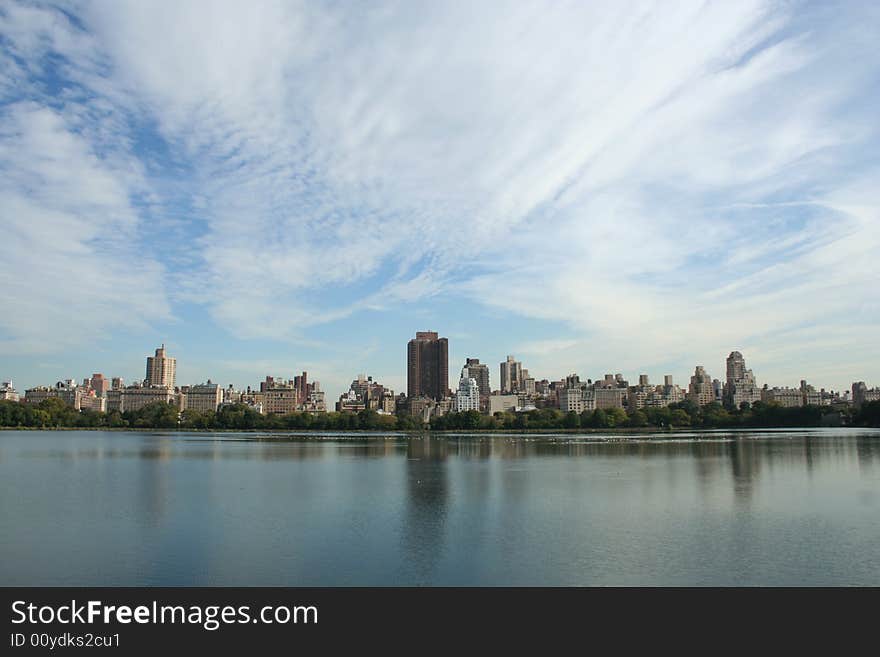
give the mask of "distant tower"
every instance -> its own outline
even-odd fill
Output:
[[[145,385],[174,388],[176,381],[176,358],[171,358],[166,356],[164,342],[161,347],[155,350],[155,357],[147,357],[146,374]]]
[[[711,377],[706,372],[704,366],[696,366],[694,375],[691,377],[688,389],[688,398],[696,404],[701,406],[709,404],[715,401],[715,393]]]
[[[734,351],[728,356],[726,363],[726,374],[727,382],[731,383],[737,380],[743,380],[745,377],[746,368],[744,358],[740,352]]]
[[[456,412],[475,411],[479,411],[480,407],[480,392],[477,380],[468,375],[468,368],[466,365],[462,370],[456,397]]]
[[[307,372],[303,370],[302,374],[294,377],[294,387],[296,388],[298,397],[301,403],[308,398],[310,391]]]
[[[501,392],[508,393],[519,392],[522,387],[523,371],[521,362],[515,360],[514,356],[508,355],[506,361],[501,363],[500,366]]]
[[[480,397],[487,398],[491,395],[491,391],[489,373],[489,367],[485,364],[481,364],[479,359],[467,358],[465,368],[467,371],[467,376],[473,378],[477,381]]]
[[[407,395],[410,399],[421,396],[425,396],[437,400],[445,398],[448,394],[448,339],[439,337],[437,332],[416,332],[416,337],[408,342],[407,351]]]
[[[94,373],[89,381],[90,388],[95,391],[96,395],[99,397],[104,397],[111,386],[111,382],[101,373]]]
[[[761,399],[760,392],[758,388],[752,371],[746,368],[744,358],[739,351],[730,352],[726,362],[726,380],[723,393],[725,404],[738,409],[743,402],[753,403]]]

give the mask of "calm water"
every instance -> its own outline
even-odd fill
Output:
[[[0,585],[880,585],[880,431],[820,430],[666,435],[649,440],[600,440],[595,437],[453,436],[409,439],[403,436],[261,436],[253,434],[78,432],[0,432]]]

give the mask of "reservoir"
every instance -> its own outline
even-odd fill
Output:
[[[294,434],[67,431],[0,431],[0,586],[35,586],[250,586],[723,586],[880,585],[880,430],[839,428],[623,435],[519,434]]]

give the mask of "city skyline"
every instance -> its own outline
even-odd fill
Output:
[[[875,114],[880,95],[876,32],[880,7],[871,3],[776,2],[639,4],[457,4],[295,5],[265,2],[258,13],[243,3],[173,3],[159,12],[135,2],[5,2],[0,9],[0,259],[8,275],[0,293],[0,376],[22,389],[98,372],[132,381],[143,376],[143,350],[163,343],[179,358],[177,383],[217,381],[243,388],[271,374],[312,372],[333,400],[363,371],[396,391],[406,391],[406,365],[400,349],[418,327],[434,327],[449,339],[450,389],[468,357],[488,364],[493,389],[500,388],[498,364],[512,354],[534,378],[625,372],[630,380],[645,372],[687,383],[697,363],[722,380],[727,353],[741,351],[763,385],[794,386],[803,378],[834,391],[880,378],[880,304],[875,295],[880,276],[880,135]]]
[[[701,406],[712,401],[738,408],[744,402],[775,401],[788,406],[787,395],[794,395],[805,403],[824,405],[819,391],[844,399],[853,400],[856,385],[876,396],[880,387],[872,387],[871,379],[856,378],[847,386],[834,389],[808,377],[800,379],[796,388],[791,382],[782,384],[762,382],[746,364],[743,354],[735,349],[726,357],[724,370],[716,376],[704,365],[696,364],[690,377],[677,378],[671,374],[662,374],[663,384],[652,378],[658,375],[642,372],[631,380],[621,372],[599,374],[585,373],[583,377],[573,369],[563,376],[556,372],[536,379],[511,353],[500,363],[496,386],[488,366],[477,358],[466,357],[458,378],[449,381],[449,340],[435,331],[416,331],[416,337],[406,342],[407,364],[406,384],[397,390],[406,398],[427,398],[435,401],[452,400],[462,394],[473,399],[466,407],[490,413],[486,390],[494,397],[525,395],[529,398],[546,396],[546,391],[536,390],[536,382],[553,387],[561,384],[565,390],[578,390],[589,384],[589,390],[607,388],[619,390],[620,398],[606,401],[613,406],[641,405],[645,401],[637,395],[658,393],[664,396],[656,402],[662,405],[690,399]],[[68,389],[80,388],[80,382],[101,397],[109,390],[119,391],[125,388],[159,388],[173,392],[210,388],[209,392],[218,407],[225,397],[221,393],[227,388],[238,393],[276,391],[285,401],[260,403],[261,412],[277,413],[292,412],[300,404],[311,401],[310,391],[320,391],[320,411],[332,410],[332,399],[338,398],[340,403],[356,388],[359,394],[376,385],[380,395],[373,400],[381,407],[381,390],[386,390],[394,399],[394,388],[380,378],[359,370],[347,388],[329,395],[330,403],[324,402],[327,391],[322,384],[306,371],[293,375],[266,375],[264,380],[240,385],[208,378],[179,384],[175,380],[177,357],[168,356],[165,342],[151,356],[146,356],[146,376],[127,379],[115,373],[109,377],[100,371],[84,377],[60,378],[53,384],[48,382],[16,389],[14,379],[0,376],[3,389],[12,391],[23,401],[27,391],[39,392],[38,400],[44,397],[42,391],[65,384]],[[414,363],[414,354],[426,349],[426,342],[432,362],[429,373],[422,372],[417,356]],[[808,391],[817,396],[815,401],[805,395]],[[144,398],[139,404],[156,400]],[[510,372],[520,373],[511,379]],[[574,404],[581,410],[582,402]],[[670,398],[672,387],[677,390]]]
[[[183,371],[184,375],[177,374],[178,385],[192,385],[211,380],[224,386],[232,385],[235,389],[244,390],[249,386],[258,389],[265,376],[282,376],[292,379],[302,371],[308,371],[320,381],[330,400],[348,391],[352,378],[360,374],[369,375],[398,392],[407,392],[407,364],[405,353],[395,371],[392,367],[378,374],[366,366],[343,369],[336,376],[316,360],[303,365],[287,365],[267,359],[254,364],[253,375],[227,379],[212,373],[210,361],[200,364],[196,370],[202,374],[192,377],[193,367],[184,359],[177,371]],[[102,366],[89,366],[87,357],[82,360],[87,365],[74,372],[58,370],[52,375],[48,363],[13,377],[11,370],[0,370],[0,381],[13,381],[20,392],[28,388],[51,385],[69,379],[80,381],[98,372],[108,378],[120,378],[127,384],[145,381],[143,359],[151,356],[145,352],[137,355],[140,365],[130,363]],[[596,380],[608,372],[621,373],[632,382],[646,372],[653,382],[669,374],[678,383],[686,387],[696,368],[701,365],[712,379],[725,380],[726,372],[725,364],[730,351],[705,363],[693,363],[683,371],[654,368],[627,368],[608,366],[565,367],[549,372],[543,372],[538,368],[522,366],[536,380],[558,380],[572,373]],[[805,378],[822,389],[844,392],[850,390],[852,383],[865,380],[869,385],[880,385],[880,373],[876,374],[866,368],[861,371],[854,369],[851,378],[839,385],[831,385],[808,371],[808,365],[796,369],[801,373],[789,378],[766,372],[754,356],[749,355],[750,368],[759,371],[760,389],[765,383],[770,387],[795,387]],[[497,361],[485,358],[482,354],[469,354],[459,357],[455,349],[455,342],[449,340],[448,387],[453,391],[457,388],[461,371],[469,360],[478,360],[488,367],[490,391],[501,391],[500,370],[510,353]]]

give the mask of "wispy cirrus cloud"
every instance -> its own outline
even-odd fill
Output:
[[[545,322],[565,334],[523,344],[546,377],[582,367],[608,369],[721,359],[719,353],[744,345],[784,377],[811,355],[809,330],[847,331],[875,369],[880,361],[861,331],[880,319],[856,279],[876,285],[880,272],[874,258],[878,226],[876,101],[880,66],[869,25],[877,23],[877,8],[844,4],[837,7],[754,1],[735,3],[389,3],[358,7],[263,1],[258,7],[222,2],[149,4],[130,2],[12,5],[2,11],[7,67],[0,88],[13,101],[22,84],[32,108],[58,116],[58,126],[95,158],[83,177],[110,176],[117,186],[101,236],[129,227],[134,244],[151,245],[148,226],[163,220],[178,228],[171,253],[136,260],[153,287],[127,307],[99,286],[84,309],[118,305],[120,322],[168,312],[168,289],[178,305],[203,307],[220,327],[241,338],[304,338],[317,327],[368,310],[420,305],[439,294]],[[11,343],[23,340],[30,327],[6,324]],[[23,314],[39,318],[55,301],[49,297]],[[109,257],[97,236],[79,242]],[[59,58],[51,76],[44,70],[49,56]],[[9,198],[24,188],[13,180]],[[183,199],[186,211],[170,218]],[[169,164],[180,168],[170,183]]]
[[[2,308],[0,349],[3,353],[42,352],[80,345],[105,333],[105,329],[138,328],[148,321],[164,318],[169,312],[163,285],[163,268],[153,259],[137,252],[137,219],[129,200],[130,186],[126,175],[110,169],[94,152],[90,143],[72,131],[63,114],[27,101],[5,106],[0,111],[0,190],[2,199],[3,237],[0,241],[0,259],[9,275],[0,292]]]

